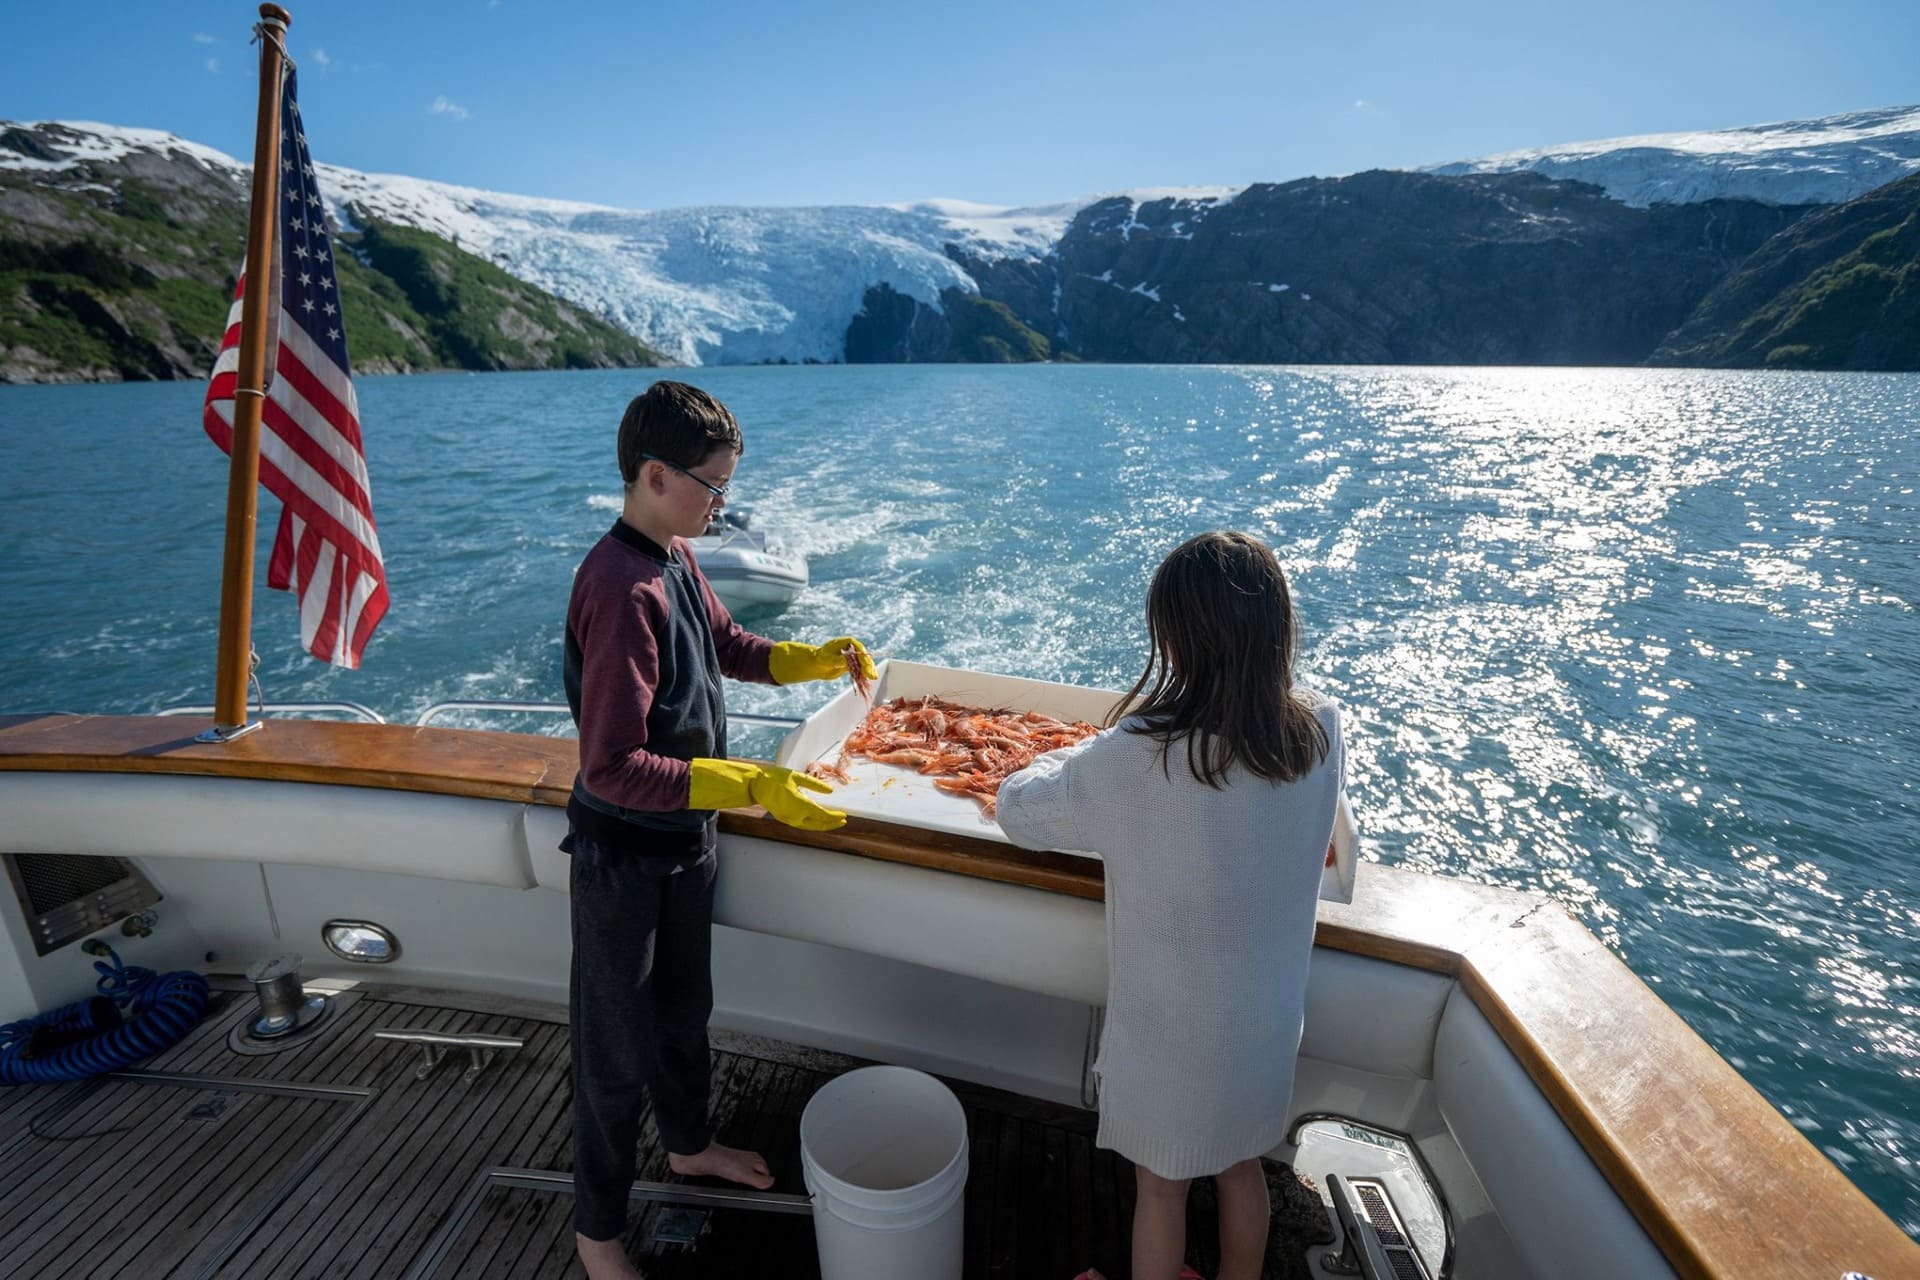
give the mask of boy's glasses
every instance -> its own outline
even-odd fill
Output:
[[[669,460],[643,451],[640,455],[643,460],[659,462],[673,470],[692,479],[710,492],[715,497],[725,501],[730,489],[730,483],[715,485],[703,479],[685,467]]]

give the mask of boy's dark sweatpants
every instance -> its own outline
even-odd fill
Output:
[[[575,1230],[595,1241],[616,1238],[625,1228],[643,1104],[650,1095],[662,1144],[670,1154],[695,1155],[710,1144],[708,1022],[712,1007],[710,960],[712,900],[716,861],[711,852],[680,871],[665,875],[670,865],[632,856],[593,866],[577,855],[572,860],[570,887],[573,949],[570,985],[570,1022],[574,1103]]]

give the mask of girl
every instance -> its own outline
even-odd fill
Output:
[[[1183,1274],[1186,1193],[1193,1177],[1214,1175],[1220,1200],[1221,1280],[1258,1280],[1271,1210],[1258,1156],[1284,1140],[1297,1053],[1320,877],[1344,780],[1344,754],[1336,703],[1293,685],[1294,617],[1286,580],[1272,550],[1250,535],[1221,531],[1194,537],[1171,553],[1155,573],[1146,602],[1151,655],[1141,679],[1115,709],[1107,731],[1077,747],[1042,757],[1001,785],[998,824],[1021,847],[1096,851],[1105,861],[1109,989],[1099,1056],[1099,1143],[1137,1165],[1131,1270],[1136,1280],[1172,1280]]]

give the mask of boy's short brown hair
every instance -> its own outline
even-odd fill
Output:
[[[743,435],[732,413],[711,394],[684,383],[661,379],[628,404],[620,424],[617,441],[618,464],[624,485],[633,485],[647,453],[686,468],[698,466],[719,449],[727,448],[737,455],[744,451]]]

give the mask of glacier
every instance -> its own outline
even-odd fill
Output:
[[[637,211],[532,198],[319,165],[322,187],[338,216],[350,224],[353,213],[436,232],[521,278],[608,318],[680,363],[840,362],[846,333],[869,288],[881,283],[937,309],[943,289],[977,292],[977,283],[944,249],[951,243],[977,258],[1044,257],[1085,201],[1017,209],[940,200],[898,206],[706,207]]]
[[[883,283],[936,309],[945,288],[977,293],[977,282],[946,252],[949,244],[978,259],[1044,258],[1088,199],[1014,209],[941,198],[892,206],[712,207],[649,211],[495,192],[399,175],[371,174],[316,161],[321,188],[337,223],[349,227],[362,216],[433,233],[525,280],[605,317],[681,364],[842,361],[845,335],[869,288]],[[0,168],[50,173],[154,160],[197,166],[231,182],[244,200],[249,166],[219,151],[155,130],[70,121],[24,123],[36,136],[32,150],[0,145]],[[1200,198],[1225,197],[1226,191],[1193,192]],[[1172,192],[1142,191],[1143,200]]]

